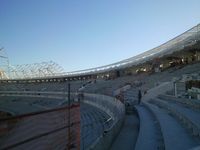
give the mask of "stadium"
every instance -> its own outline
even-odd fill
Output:
[[[200,23],[189,30],[159,46],[133,57],[104,66],[89,69],[70,72],[63,72],[63,68],[53,62],[47,62],[15,66],[11,66],[8,62],[7,56],[3,54],[3,49],[1,49],[1,56],[2,62],[0,76],[0,94],[1,98],[0,105],[0,149],[82,149],[95,149],[99,150],[108,149],[121,149],[125,145],[131,149],[142,150],[148,149],[149,150],[161,149],[171,150],[198,149],[200,144],[200,81]],[[142,98],[142,102],[138,105],[138,91],[141,91]],[[128,125],[131,126],[129,130]]]

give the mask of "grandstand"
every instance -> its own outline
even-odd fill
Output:
[[[200,24],[184,33],[165,43],[155,48],[138,55],[122,61],[105,66],[84,70],[72,72],[63,72],[61,68],[53,62],[47,63],[19,66],[14,68],[15,74],[10,75],[5,69],[0,81],[0,149],[42,149],[128,149],[144,150],[147,149],[186,150],[200,147],[200,103],[198,93],[194,96],[188,93],[194,85],[194,80],[191,82],[182,82],[185,86],[190,83],[182,94],[175,94],[180,91],[179,86],[179,82],[185,80],[184,75],[191,77],[196,74],[195,81],[200,80]],[[142,92],[142,103],[138,105],[138,92],[139,88]],[[194,88],[200,88],[196,83]]]

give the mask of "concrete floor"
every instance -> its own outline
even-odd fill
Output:
[[[134,114],[126,115],[124,124],[119,134],[116,138],[111,147],[111,150],[123,150],[121,149],[128,150],[134,150],[137,139],[138,134],[139,130],[139,121],[137,116],[134,112]]]

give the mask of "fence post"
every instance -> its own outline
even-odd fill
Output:
[[[70,131],[71,133],[70,129],[71,125],[69,124],[71,124],[70,119],[70,104],[71,106],[70,101],[70,83],[68,83],[68,127],[69,125],[68,130],[68,150],[70,150],[71,144],[71,136]]]

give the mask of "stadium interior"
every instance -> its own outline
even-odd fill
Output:
[[[39,66],[33,65],[10,67],[6,70],[1,69],[0,78],[0,149],[33,149],[96,149],[94,150],[118,149],[153,150],[158,149],[175,150],[200,149],[200,29],[200,24],[160,46],[128,59],[105,66],[84,70],[72,72],[62,72],[62,68],[53,62],[40,64]],[[138,99],[138,94],[141,90],[141,103]]]

